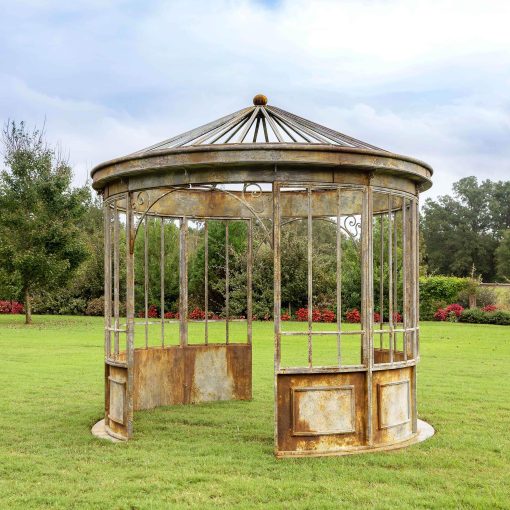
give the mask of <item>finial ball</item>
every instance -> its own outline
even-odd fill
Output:
[[[266,96],[262,94],[258,94],[254,96],[253,100],[253,104],[257,106],[262,106],[267,104],[267,100],[268,101]]]

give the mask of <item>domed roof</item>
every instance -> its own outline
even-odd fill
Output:
[[[317,144],[377,150],[383,150],[377,147],[298,116],[274,106],[268,105],[266,96],[259,94],[253,98],[254,105],[243,109],[194,129],[135,152],[130,156],[140,156],[162,150],[183,147],[230,144],[251,144],[278,143]]]
[[[123,190],[129,180],[130,189],[147,186],[166,186],[205,182],[223,183],[249,181],[272,182],[276,179],[305,181],[319,179],[335,179],[334,172],[355,172],[355,176],[341,178],[358,182],[362,176],[379,175],[380,179],[374,185],[387,186],[384,176],[407,179],[417,185],[420,190],[428,189],[431,184],[432,169],[429,165],[413,158],[392,153],[268,104],[266,96],[259,94],[253,98],[253,105],[191,130],[130,154],[101,163],[91,170],[92,186],[98,191],[113,182],[120,182]]]

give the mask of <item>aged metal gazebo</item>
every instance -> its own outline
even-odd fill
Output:
[[[105,224],[105,418],[94,427],[95,433],[118,439],[132,438],[134,411],[167,405],[236,399],[252,399],[252,348],[254,232],[257,228],[274,254],[274,426],[276,456],[336,455],[402,447],[427,438],[434,430],[417,416],[416,367],[419,356],[418,295],[418,194],[431,186],[432,170],[427,164],[405,156],[393,154],[267,104],[266,96],[256,95],[254,105],[130,155],[102,163],[92,170],[93,186],[103,197]],[[307,319],[306,323],[281,322],[281,237],[283,230],[300,221],[306,225],[307,253]],[[336,323],[327,328],[314,325],[313,234],[317,220],[334,224],[336,257]],[[246,221],[246,337],[240,338],[233,332],[229,309],[229,222]],[[208,226],[211,221],[225,222],[225,294],[223,342],[210,342],[209,299],[209,262]],[[188,254],[190,229],[201,233],[204,255],[203,275],[205,316],[202,340],[190,342],[188,312]],[[165,318],[165,225],[178,225],[179,259],[172,270],[179,273],[179,326],[176,344],[168,340],[170,326]],[[345,324],[342,286],[343,244],[349,239],[359,247],[357,263],[361,271],[359,325]],[[148,263],[149,224],[160,222],[159,269]],[[150,318],[148,290],[150,277],[160,280],[159,319]],[[141,318],[135,309],[135,289],[143,295],[144,309]],[[296,362],[293,353],[302,346],[303,362]],[[324,363],[324,348],[334,355]],[[149,340],[157,333],[157,343]]]

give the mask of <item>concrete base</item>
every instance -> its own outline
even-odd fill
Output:
[[[279,458],[288,457],[321,456],[337,456],[364,453],[370,453],[384,451],[390,451],[407,447],[424,441],[434,435],[435,431],[431,425],[424,421],[418,419],[418,427],[417,434],[405,441],[391,445],[375,447],[361,447],[348,450],[343,450],[319,453],[311,451],[310,453],[296,452],[289,452],[285,454],[280,454],[276,456]],[[124,442],[109,435],[106,431],[104,418],[95,424],[91,430],[92,435],[98,438],[108,440],[115,443]]]
[[[107,433],[105,425],[105,420],[103,419],[99,421],[92,427],[91,431],[92,435],[98,438],[108,440],[115,443],[124,442],[121,440],[113,437]]]

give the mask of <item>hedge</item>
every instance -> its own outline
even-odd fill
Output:
[[[443,308],[449,304],[457,302],[459,294],[463,291],[473,288],[479,283],[470,278],[465,278],[449,276],[430,276],[420,278],[420,320],[433,320],[434,315],[439,308]]]
[[[499,310],[488,312],[482,310],[478,308],[471,309],[467,309],[462,312],[459,318],[459,322],[483,324],[510,325],[510,312]]]

